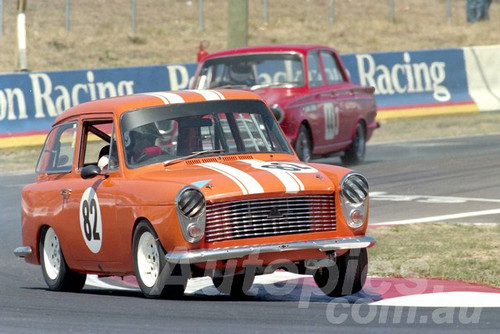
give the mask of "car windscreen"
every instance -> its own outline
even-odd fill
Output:
[[[195,88],[200,89],[206,89],[220,87],[229,87],[257,89],[263,87],[291,87],[302,86],[305,84],[304,77],[304,70],[302,56],[296,53],[264,53],[258,54],[242,55],[216,58],[205,61],[196,80]]]
[[[279,152],[293,154],[290,146],[268,108],[261,100],[222,100],[193,103],[173,104],[155,107],[133,110],[123,114],[120,123],[123,143],[127,165],[132,168],[158,162],[171,160],[193,155],[208,154],[272,153]]]

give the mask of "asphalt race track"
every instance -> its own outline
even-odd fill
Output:
[[[319,293],[311,278],[282,272],[259,277],[252,288],[250,296],[242,300],[234,300],[227,296],[219,294],[205,278],[190,280],[186,296],[179,300],[148,300],[144,299],[132,280],[121,281],[115,278],[100,280],[90,276],[82,293],[58,293],[47,290],[39,267],[26,264],[12,254],[13,249],[21,244],[20,229],[20,194],[22,186],[34,180],[34,175],[13,173],[0,176],[0,262],[0,333],[128,333],[149,332],[182,333],[199,332],[216,333],[358,333],[362,332],[379,333],[496,333],[500,327],[500,289],[465,285],[459,282],[426,282],[426,294],[416,294],[409,299],[404,292],[396,293],[397,286],[404,286],[404,279],[383,279],[370,277],[364,290],[356,295],[337,299],[327,297]],[[356,168],[367,176],[371,186],[370,225],[415,223],[421,221],[437,221],[499,224],[500,217],[500,135],[484,136],[391,144],[369,145],[365,163]],[[339,163],[339,158],[327,158],[316,162]]]
[[[370,224],[386,224],[441,221],[477,223],[500,223],[500,135],[409,142],[405,143],[368,146],[366,163],[355,167],[369,179],[371,197],[370,208]],[[335,162],[335,159],[324,159],[320,162]]]

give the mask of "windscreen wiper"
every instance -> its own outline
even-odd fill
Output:
[[[226,152],[222,149],[213,149],[211,150],[206,150],[193,152],[190,154],[186,156],[165,161],[164,164],[165,167],[173,164],[187,160],[193,158],[204,155],[222,153]]]

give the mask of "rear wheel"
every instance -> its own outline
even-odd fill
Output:
[[[314,279],[319,288],[327,295],[332,297],[336,297],[354,294],[355,293],[361,290],[366,280],[368,267],[368,259],[366,249],[353,249],[336,259],[336,265],[319,268],[314,275]]]
[[[361,122],[357,122],[356,131],[355,136],[352,143],[349,148],[345,150],[344,155],[342,158],[343,163],[348,164],[358,164],[363,162],[365,156],[366,148],[366,138],[364,126]]]
[[[82,290],[86,280],[86,274],[83,274],[72,271],[67,265],[61,249],[58,237],[53,228],[49,227],[42,231],[39,242],[40,256],[41,265],[44,278],[50,290],[59,291],[68,291],[77,292]]]
[[[296,143],[294,148],[298,156],[301,161],[308,162],[311,160],[312,150],[311,138],[310,133],[306,126],[303,123],[300,127],[299,132],[297,136]]]
[[[133,258],[135,274],[140,287],[144,295],[149,298],[168,298],[177,297],[183,294],[187,283],[188,277],[182,273],[180,265],[169,264],[165,259],[165,252],[162,247],[154,230],[147,222],[140,222],[134,232],[133,243]]]

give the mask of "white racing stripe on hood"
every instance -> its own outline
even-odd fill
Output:
[[[224,100],[225,98],[220,92],[212,90],[190,90],[188,91],[193,92],[202,95],[207,101],[218,100]]]
[[[159,98],[166,104],[183,103],[185,102],[183,98],[179,95],[174,93],[162,92],[154,92],[152,93],[144,93],[144,95],[148,95],[153,96]]]
[[[305,190],[305,187],[301,180],[297,177],[298,176],[292,173],[288,172],[286,174],[296,182],[298,186],[298,190],[296,190],[296,192]],[[288,190],[287,191],[288,193]]]
[[[285,187],[287,193],[296,193],[305,190],[305,187],[301,180],[294,173],[289,171],[285,169],[275,168],[270,168],[265,166],[275,166],[279,167],[279,164],[274,165],[271,163],[259,160],[239,160],[242,162],[248,163],[254,168],[267,171],[277,177]],[[284,164],[285,168],[291,165],[289,164]],[[313,171],[316,172],[316,170]]]
[[[264,189],[257,180],[248,174],[236,168],[219,163],[213,162],[208,163],[202,163],[197,165],[213,170],[222,174],[226,176],[235,182],[240,188],[244,194],[248,194],[263,193]]]

